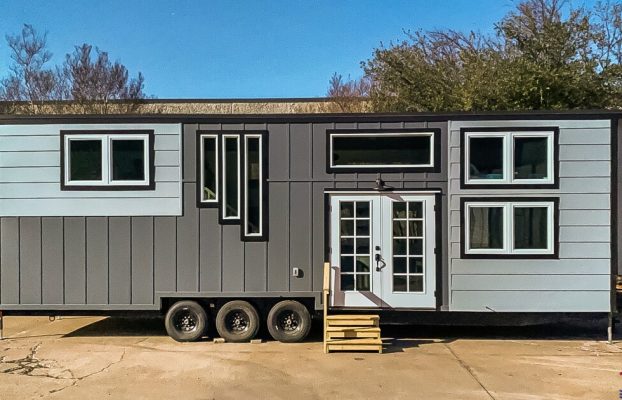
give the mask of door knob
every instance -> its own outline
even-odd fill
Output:
[[[377,272],[382,270],[386,265],[386,263],[382,257],[380,253],[376,253],[375,256],[376,266],[376,270]]]

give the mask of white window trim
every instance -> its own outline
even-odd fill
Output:
[[[200,185],[201,189],[200,202],[210,204],[212,203],[217,204],[219,200],[220,173],[219,152],[220,154],[218,143],[218,135],[212,134],[201,134],[199,144],[200,142]],[[215,153],[215,199],[204,199],[204,194],[203,192],[205,179],[204,178],[204,139],[210,139],[215,141],[215,147],[214,145]]]
[[[222,154],[223,166],[221,174],[222,178],[222,220],[240,220],[241,193],[240,182],[241,178],[240,173],[240,163],[241,159],[240,150],[240,135],[236,134],[227,134],[222,136],[222,144],[221,148]],[[226,188],[228,183],[226,177],[226,170],[227,160],[226,145],[227,139],[231,139],[231,138],[236,140],[236,157],[237,179],[236,183],[237,191],[237,204],[238,206],[236,216],[227,216],[226,210],[227,198],[227,193]]]
[[[244,213],[244,232],[246,237],[261,237],[263,234],[263,144],[262,135],[254,134],[246,134],[244,137]],[[248,203],[248,169],[249,164],[248,155],[248,139],[258,139],[259,145],[259,232],[248,232],[248,216],[249,212]]]
[[[149,134],[103,134],[67,134],[64,138],[64,185],[68,187],[77,186],[99,186],[103,187],[112,186],[145,186],[150,183]],[[128,139],[135,140],[143,140],[144,144],[144,167],[145,179],[141,180],[112,180],[112,174],[113,163],[112,160],[112,140],[126,140]],[[94,181],[80,180],[71,180],[71,141],[84,141],[86,140],[96,140],[101,141],[102,157],[101,163],[102,169],[102,179]]]
[[[554,184],[554,166],[555,162],[554,153],[554,131],[525,131],[513,132],[465,132],[464,164],[463,166],[465,173],[465,184],[489,185],[510,184],[526,185],[533,184]],[[472,179],[470,176],[470,152],[471,138],[503,138],[503,179]],[[515,174],[514,149],[515,138],[543,138],[547,138],[547,179],[518,179],[514,178]]]
[[[425,168],[434,167],[435,159],[434,160],[435,138],[434,132],[430,131],[431,132],[399,132],[393,133],[389,132],[375,133],[329,133],[329,145],[330,169],[365,169],[390,168],[394,169],[409,168]],[[353,137],[355,136],[372,137],[388,137],[411,136],[426,136],[430,137],[430,162],[426,164],[367,164],[363,165],[359,164],[341,165],[334,165],[333,137]]]
[[[515,255],[549,255],[554,254],[554,234],[555,230],[554,221],[554,214],[555,210],[553,201],[527,201],[505,202],[466,202],[464,206],[464,222],[465,254],[470,254],[482,255],[486,254]],[[470,242],[470,208],[492,208],[498,207],[503,208],[503,226],[502,230],[504,234],[503,241],[503,245],[501,249],[471,249]],[[515,243],[514,236],[514,208],[534,208],[536,207],[547,208],[547,249],[518,249],[514,248]]]

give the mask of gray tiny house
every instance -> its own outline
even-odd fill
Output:
[[[167,331],[178,340],[196,340],[213,320],[220,334],[231,340],[250,340],[264,320],[276,340],[297,341],[307,335],[313,313],[322,308],[323,263],[331,263],[331,309],[400,311],[415,318],[416,312],[614,313],[615,309],[615,277],[618,273],[618,130],[621,114],[613,112],[495,114],[371,114],[47,116],[0,117],[0,312],[13,313],[160,311],[166,314]]]

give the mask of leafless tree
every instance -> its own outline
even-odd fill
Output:
[[[341,112],[359,112],[364,111],[366,98],[369,96],[371,85],[371,80],[366,77],[353,80],[349,78],[346,80],[335,72],[329,81],[329,87],[327,93],[327,97],[330,97],[339,107]]]

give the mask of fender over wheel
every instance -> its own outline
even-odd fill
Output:
[[[300,342],[306,338],[311,328],[311,317],[309,311],[304,305],[297,301],[291,300],[286,300],[278,303],[273,306],[268,315],[267,321],[267,325],[269,332],[274,339],[281,342]]]
[[[235,300],[227,303],[221,307],[216,316],[216,327],[218,334],[228,342],[246,342],[251,340],[257,335],[260,325],[260,319],[257,310],[248,302],[240,300]]]
[[[208,317],[203,307],[198,302],[185,300],[186,301],[179,301],[172,305],[165,316],[165,327],[167,332],[170,337],[179,342],[189,342],[199,340],[204,334],[208,325]]]

